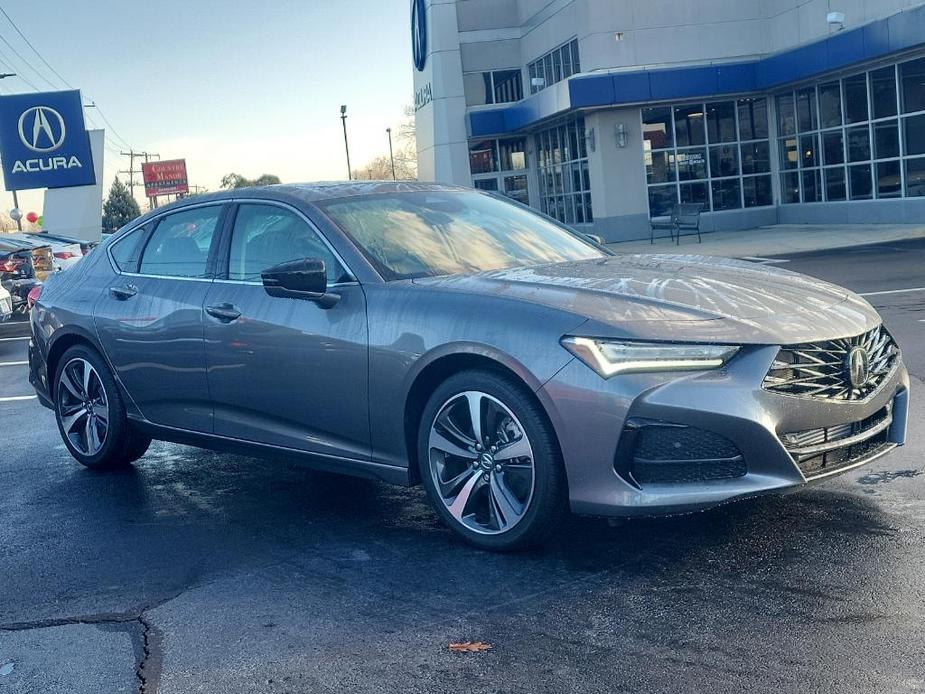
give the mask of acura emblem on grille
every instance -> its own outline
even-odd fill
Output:
[[[854,388],[862,388],[868,381],[870,372],[869,365],[869,356],[867,351],[864,347],[856,346],[850,350],[847,356],[845,365],[849,381]]]

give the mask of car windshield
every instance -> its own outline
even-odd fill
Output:
[[[478,192],[427,191],[350,197],[317,203],[325,212],[352,240],[387,280],[455,274],[464,274],[515,267],[604,257],[606,252],[538,215],[511,203]]]

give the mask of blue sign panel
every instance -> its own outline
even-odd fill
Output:
[[[419,72],[424,70],[427,54],[427,36],[426,9],[424,0],[412,0],[411,7],[411,23],[412,43],[413,61],[416,68]]]
[[[78,90],[0,96],[0,153],[6,190],[71,187],[96,184],[89,138],[84,122],[81,97]]]

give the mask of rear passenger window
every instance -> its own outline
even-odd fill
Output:
[[[110,250],[112,259],[119,270],[123,272],[135,272],[137,268],[138,259],[141,249],[141,243],[145,235],[145,231],[146,227],[140,227],[125,235],[114,242]]]
[[[221,206],[209,206],[182,211],[168,215],[161,219],[145,248],[142,258],[139,273],[144,274],[177,277],[188,277],[203,278],[207,277],[207,261],[212,240],[221,210]]]

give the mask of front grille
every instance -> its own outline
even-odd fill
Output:
[[[779,437],[806,479],[823,476],[865,461],[894,446],[889,440],[889,428],[892,423],[892,404],[861,421],[783,434]]]
[[[898,346],[882,325],[855,337],[786,346],[781,348],[761,386],[768,391],[798,397],[852,401],[864,399],[879,388],[891,372],[897,361],[899,354]],[[866,362],[867,379],[851,379],[851,360],[857,358]]]
[[[630,420],[624,429],[616,461],[617,471],[634,484],[694,483],[738,478],[745,475],[747,471],[744,459],[735,444],[720,435],[698,428],[650,420]]]

